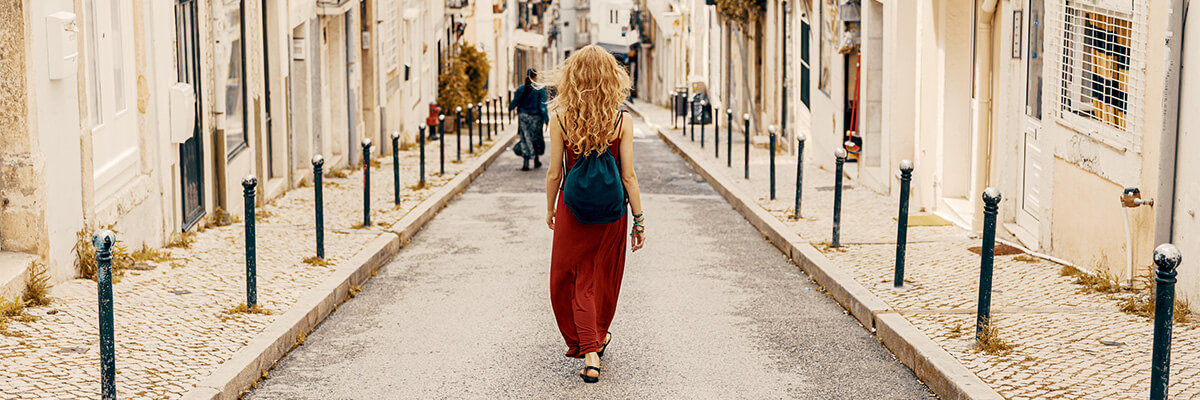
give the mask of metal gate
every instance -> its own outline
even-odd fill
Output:
[[[182,185],[181,198],[183,217],[182,231],[186,231],[205,215],[203,192],[203,150],[201,134],[202,101],[196,101],[196,120],[192,136],[180,145],[180,174]],[[201,98],[201,91],[199,75],[200,67],[198,31],[197,0],[179,0],[176,9],[177,65],[178,81],[191,84],[197,99]]]

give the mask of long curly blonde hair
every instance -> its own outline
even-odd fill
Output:
[[[607,51],[596,45],[588,45],[569,56],[558,70],[549,72],[546,86],[553,87],[556,93],[549,103],[551,109],[563,125],[565,140],[575,154],[585,155],[604,152],[619,133],[616,128],[621,106],[629,94],[632,82],[626,69]]]

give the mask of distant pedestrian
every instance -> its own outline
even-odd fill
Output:
[[[544,154],[545,146],[543,130],[549,119],[546,106],[547,98],[546,89],[535,87],[534,82],[537,78],[537,71],[531,68],[527,72],[524,84],[518,87],[509,103],[508,109],[511,113],[514,109],[518,111],[518,131],[520,139],[514,147],[514,152],[525,159],[521,170],[526,171],[530,170],[529,165],[532,158],[535,168],[540,168],[541,164],[539,157]]]
[[[586,383],[598,382],[600,373],[599,362],[612,338],[609,327],[614,315],[625,262],[628,213],[632,212],[633,221],[630,234],[632,251],[637,251],[645,244],[645,232],[638,180],[634,172],[632,126],[624,121],[622,105],[631,87],[630,77],[610,53],[595,45],[589,45],[568,57],[552,84],[557,93],[550,103],[555,115],[550,122],[550,162],[546,182],[548,212],[546,217],[549,228],[554,230],[551,261],[550,297],[557,324],[568,348],[565,356],[584,359],[585,367],[578,373]]]

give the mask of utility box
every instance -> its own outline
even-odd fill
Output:
[[[690,122],[695,124],[704,125],[712,123],[712,106],[706,93],[704,92],[700,92],[694,94],[691,100],[691,118]]]
[[[49,78],[53,80],[66,78],[75,74],[78,63],[78,32],[75,13],[60,11],[46,17],[47,66]]]

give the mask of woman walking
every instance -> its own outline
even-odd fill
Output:
[[[546,109],[546,93],[545,89],[534,87],[533,81],[537,78],[537,71],[531,68],[527,72],[527,76],[523,85],[517,88],[508,106],[510,112],[516,109],[518,113],[518,131],[520,138],[518,142],[514,147],[514,153],[524,158],[523,171],[530,170],[529,165],[531,158],[534,163],[534,168],[540,168],[541,164],[539,157],[544,153],[545,145],[543,137],[543,128],[549,119]]]
[[[554,231],[552,244],[550,295],[557,324],[568,348],[565,356],[584,359],[585,367],[578,373],[586,383],[598,382],[601,359],[612,338],[609,329],[615,311],[625,260],[627,213],[632,210],[633,221],[629,234],[633,251],[640,249],[646,240],[638,183],[633,164],[631,128],[620,108],[631,87],[629,75],[608,52],[595,45],[589,45],[568,57],[553,84],[557,94],[550,103],[555,115],[550,124],[550,161],[546,185],[548,211],[546,224]]]

